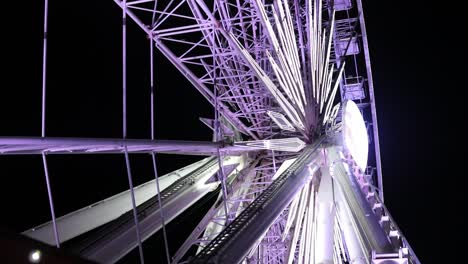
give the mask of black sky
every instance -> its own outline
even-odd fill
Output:
[[[440,203],[435,186],[435,179],[441,176],[441,166],[436,154],[441,148],[438,132],[444,117],[440,111],[439,97],[433,91],[439,88],[441,83],[437,76],[439,56],[435,50],[441,40],[431,36],[435,26],[435,9],[406,1],[365,1],[364,6],[374,79],[379,125],[386,205],[423,263],[438,263],[439,254],[434,240],[439,239],[439,215]],[[70,137],[121,137],[121,53],[120,9],[110,0],[73,2],[51,0],[50,5],[47,116],[47,135]],[[11,1],[4,10],[6,20],[2,40],[0,104],[0,136],[40,136],[41,72],[42,46],[42,2],[30,1]],[[128,188],[123,158],[117,155],[96,155],[92,156],[49,157],[52,182],[58,216]],[[210,131],[198,121],[198,117],[212,117],[213,111],[203,98],[161,55],[157,54],[156,137],[163,139],[211,140]],[[5,209],[0,225],[17,232],[50,219],[40,156],[0,156],[0,175],[3,179],[1,197]],[[149,138],[149,90],[148,41],[137,26],[130,22],[128,30],[128,66],[129,138]],[[152,165],[147,156],[133,155],[132,160],[136,184],[150,180],[153,176],[144,171]],[[159,155],[160,173],[170,171],[196,159]]]

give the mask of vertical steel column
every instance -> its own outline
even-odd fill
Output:
[[[41,113],[41,137],[45,138],[45,122],[46,100],[46,76],[47,54],[47,39],[48,17],[48,0],[44,0],[44,19],[43,42],[43,56],[42,79],[42,103],[41,108],[42,106]],[[47,163],[44,151],[42,153],[42,157],[45,175],[48,195],[49,203],[52,219],[54,230],[54,234],[57,248],[60,248],[60,243],[59,238],[56,221],[54,206],[49,177]]]
[[[127,137],[127,124],[126,107],[127,109],[126,100],[126,92],[127,88],[126,83],[126,11],[127,7],[126,4],[126,0],[123,1],[122,16],[122,83],[123,93],[122,100],[123,122],[123,138],[126,139]],[[127,147],[125,144],[125,159],[127,171],[128,180],[131,194],[131,198],[133,213],[136,229],[136,234],[138,242],[139,251],[140,259],[140,263],[144,264],[144,259],[138,219],[134,192],[130,164]]]
[[[369,95],[370,99],[371,111],[373,126],[374,145],[376,161],[378,181],[379,195],[383,203],[384,200],[383,187],[382,171],[381,166],[380,147],[379,140],[378,125],[376,109],[374,92],[373,81],[370,58],[367,37],[362,4],[361,0],[356,0],[357,4],[361,29],[362,38],[365,60],[366,64],[367,74],[369,89]]]

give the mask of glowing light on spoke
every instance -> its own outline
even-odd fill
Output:
[[[281,129],[291,131],[296,131],[295,129],[285,116],[279,113],[271,111],[267,111],[268,117],[269,115],[272,119]]]
[[[295,138],[287,138],[279,139],[265,140],[245,141],[235,142],[234,144],[235,146],[255,148],[261,149],[265,149],[278,151],[297,152],[301,150],[305,147],[305,142],[298,138],[294,137]]]
[[[323,30],[322,17],[322,5],[320,0],[308,0],[306,5],[307,19],[307,31],[306,38],[309,54],[309,59],[308,63],[299,60],[299,50],[291,16],[288,1],[275,0],[272,8],[267,11],[267,7],[259,0],[255,0],[255,6],[260,16],[259,17],[272,48],[265,51],[267,58],[272,70],[271,76],[267,79],[262,76],[265,85],[270,91],[295,126],[301,130],[312,127],[321,122],[325,124],[334,115],[330,115],[331,108],[342,73],[342,66],[335,80],[332,79],[335,67],[330,61],[332,38],[331,34],[334,30],[335,11],[332,12],[328,27]],[[313,110],[317,106],[320,115],[315,115]],[[277,80],[277,87],[272,83]]]
[[[343,136],[344,144],[359,167],[364,171],[367,165],[368,151],[368,137],[366,128],[364,120],[358,107],[354,102],[349,100],[345,102],[343,112]]]

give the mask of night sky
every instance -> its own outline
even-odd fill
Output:
[[[439,239],[440,218],[435,212],[441,208],[435,185],[435,178],[442,176],[440,163],[436,153],[442,149],[438,132],[444,118],[437,103],[439,99],[432,91],[440,87],[436,65],[440,59],[434,49],[442,40],[430,37],[434,26],[435,9],[402,1],[368,1],[363,1],[369,42],[377,106],[384,180],[385,202],[404,234],[423,263],[438,263],[439,253],[435,241]],[[53,1],[49,3],[49,29],[47,105],[47,136],[76,137],[98,137],[117,138],[122,136],[121,120],[121,44],[120,9],[110,0],[92,1]],[[2,40],[3,50],[0,62],[2,69],[0,95],[0,136],[40,136],[42,32],[43,1],[12,1],[2,10],[17,14],[14,19],[6,19]],[[48,160],[57,215],[65,214],[128,188],[123,155],[87,155],[83,156],[49,156]],[[200,117],[213,117],[212,108],[196,90],[160,54],[156,54],[156,137],[162,139],[211,140],[210,130],[197,119]],[[40,156],[0,156],[0,173],[2,180],[2,191],[0,197],[4,208],[0,222],[2,228],[17,232],[50,220],[42,165]],[[150,138],[149,110],[149,42],[137,26],[131,21],[128,26],[128,138]],[[130,155],[135,185],[152,179],[150,156]],[[159,173],[163,174],[199,159],[198,157],[183,157],[158,154]]]

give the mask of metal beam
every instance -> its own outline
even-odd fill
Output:
[[[372,122],[374,141],[376,164],[378,180],[379,195],[382,201],[384,201],[383,184],[381,162],[379,137],[377,116],[375,100],[374,91],[372,72],[369,51],[365,24],[362,4],[361,0],[356,0],[359,14],[359,18],[361,29],[362,39],[364,54],[366,65],[367,75],[369,90],[369,95],[371,108]]]
[[[356,224],[355,231],[358,235],[361,243],[365,249],[365,253],[370,257],[371,251],[375,250],[376,253],[394,253],[393,248],[372,209],[369,203],[360,188],[354,175],[350,175],[351,172],[347,168],[344,162],[341,158],[336,147],[327,148],[327,160],[331,162],[331,166],[330,173],[342,191],[346,201],[351,210],[353,220]]]
[[[307,147],[292,165],[284,172],[257,198],[229,225],[209,244],[199,253],[192,263],[239,263],[245,258],[249,251],[263,235],[287,206],[288,206],[297,193],[308,180],[311,174],[317,170],[318,166],[315,162],[319,154],[318,148],[323,140],[320,140],[312,146]],[[313,168],[311,173],[309,165]]]
[[[60,243],[62,243],[84,233],[107,223],[117,218],[133,208],[129,202],[130,198],[130,190],[125,191],[60,217],[56,219],[58,232],[60,235]],[[160,184],[160,190],[162,191],[179,179],[185,176],[210,161],[210,157],[202,160],[162,176],[159,178]],[[39,225],[23,232],[22,234],[34,239],[38,240],[51,245],[55,244],[52,221]],[[138,206],[154,196],[158,193],[154,187],[156,180],[151,180],[134,188],[135,192],[136,203]]]
[[[221,204],[222,195],[218,195],[218,200],[214,203],[212,207],[205,216],[196,227],[182,245],[177,251],[174,256],[171,263],[174,264],[179,263],[182,258],[187,252],[196,242],[200,235],[205,232],[204,236],[206,237],[206,229],[209,224],[212,223],[213,219],[219,212],[222,208],[222,202]],[[234,177],[233,181],[230,185],[232,189],[237,190],[228,194],[228,200],[232,203],[230,203],[230,210],[229,215],[234,215],[238,212],[236,212],[239,208],[233,206],[233,196],[238,195],[238,192],[244,191],[241,185],[245,182],[249,182],[252,178],[255,166],[259,163],[259,158],[251,163],[248,167],[246,166]]]
[[[196,155],[217,155],[217,148],[221,147],[220,151],[223,155],[227,155],[254,150],[254,148],[247,149],[234,146],[223,146],[220,142],[197,141],[163,140],[133,139],[111,139],[89,138],[59,138],[21,137],[0,137],[0,155],[29,154],[40,154],[44,153],[49,154],[115,154],[127,152],[130,153],[162,153],[173,154]]]
[[[99,229],[89,238],[84,243],[73,246],[73,251],[77,253],[81,256],[102,263],[114,263],[127,254],[138,245],[135,235],[135,227],[130,212],[128,212],[104,227],[100,231]],[[218,188],[219,182],[215,182],[206,184],[207,180],[213,176],[219,169],[218,162],[213,156],[209,162],[191,172],[186,176],[181,178],[161,192],[162,210],[164,210],[165,222],[168,223],[207,194],[212,191]],[[160,209],[157,198],[153,198],[137,207],[138,214],[139,226],[141,233],[141,240],[144,241],[156,232],[163,226],[159,212]],[[234,159],[227,157],[224,165],[237,163],[239,159]]]
[[[183,63],[182,59],[176,56],[171,49],[164,44],[161,37],[156,34],[156,32],[151,30],[151,26],[146,24],[140,19],[131,10],[127,9],[125,11],[130,18],[142,29],[144,30],[146,34],[153,37],[156,46],[165,56],[194,86],[213,106],[214,104],[214,96],[211,90],[188,68],[186,64]],[[251,131],[248,127],[233,114],[227,105],[220,103],[220,111],[227,121],[236,126],[239,131],[256,139],[259,137]],[[197,24],[189,25],[194,27],[193,31],[207,31],[210,27],[206,24],[201,23],[201,19],[194,18],[194,23]],[[124,2],[120,0],[114,0],[114,2],[124,9]],[[166,18],[174,14],[171,13],[166,16]],[[186,4],[191,4],[188,0]],[[181,4],[185,1],[181,1]],[[195,6],[191,6],[192,9]],[[195,13],[195,10],[191,11]]]

